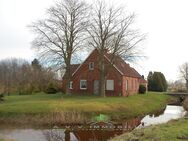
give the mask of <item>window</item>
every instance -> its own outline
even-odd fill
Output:
[[[114,80],[106,80],[106,90],[114,90]]]
[[[80,80],[80,89],[87,89],[87,80]]]
[[[89,70],[94,70],[94,62],[90,62],[89,65]]]
[[[73,82],[71,80],[69,84],[69,89],[73,89]]]
[[[125,83],[126,86],[125,88],[127,92],[128,88],[128,80],[126,80],[126,85]]]

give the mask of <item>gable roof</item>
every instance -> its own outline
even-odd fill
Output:
[[[141,76],[134,68],[130,67],[130,65],[125,62],[121,57],[117,56],[116,57],[116,58],[114,62],[114,65],[122,75],[133,77],[137,77],[140,78]],[[110,58],[111,54],[107,53],[106,54],[105,53],[106,59],[107,57],[110,62]]]
[[[80,65],[81,64],[72,64],[70,67],[71,76],[74,72],[75,72]]]
[[[117,56],[113,65],[116,70],[122,75],[128,76],[130,77],[134,77],[141,78],[141,76],[134,68],[130,67],[130,65],[125,62],[122,58]],[[93,50],[89,56],[87,58],[82,64],[77,64],[71,65],[71,73],[73,76],[82,65],[89,57],[93,52],[97,50],[98,51],[96,48],[95,50]],[[107,53],[103,56],[110,62],[110,58],[111,54]]]

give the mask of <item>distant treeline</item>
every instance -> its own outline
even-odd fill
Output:
[[[8,94],[8,95],[12,93],[23,94],[30,94],[35,92],[48,91],[49,87],[53,87],[53,89],[57,89],[57,81],[55,78],[55,72],[52,71],[52,69],[48,68],[42,66],[37,59],[35,59],[30,63],[23,59],[19,59],[13,58],[11,59],[5,59],[0,61],[0,93]]]

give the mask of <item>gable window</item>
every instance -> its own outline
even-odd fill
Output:
[[[94,70],[94,62],[90,62],[89,65],[89,70]]]
[[[106,90],[114,90],[114,80],[106,80]]]
[[[70,81],[69,85],[69,89],[73,89],[73,81]]]
[[[87,89],[87,80],[80,80],[80,89]]]

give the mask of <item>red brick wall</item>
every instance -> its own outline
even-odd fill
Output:
[[[98,62],[98,52],[96,51],[94,51],[85,61],[78,70],[73,76],[72,80],[73,82],[73,86],[72,93],[78,94],[82,94],[86,93],[89,94],[93,94],[94,84],[94,80],[99,80],[99,75]],[[106,89],[106,95],[109,96],[121,96],[119,95],[125,96],[132,95],[138,93],[139,86],[140,80],[139,78],[129,77],[123,76],[113,67],[112,66],[109,70],[109,72],[106,78],[106,80],[114,80],[114,90],[112,91],[107,91]],[[80,80],[87,80],[87,89],[83,90],[80,89]],[[94,62],[94,70],[89,70],[89,62]],[[126,90],[126,80],[128,80],[128,90]],[[63,81],[63,88],[65,91],[65,81]],[[107,59],[106,62],[108,62]]]
[[[94,51],[85,61],[80,68],[73,76],[72,80],[73,82],[73,86],[72,93],[79,94],[79,93],[82,94],[86,93],[89,94],[93,94],[94,84],[94,80],[99,80],[99,76],[98,61],[98,55],[97,51]],[[114,90],[110,91],[107,91],[106,89],[106,95],[111,96],[116,96],[121,95],[122,92],[121,85],[122,78],[120,74],[115,68],[111,67],[107,76],[106,75],[106,80],[114,80]],[[80,87],[80,80],[87,80],[87,89],[85,90],[81,90]],[[94,70],[89,70],[89,62],[94,62]],[[65,91],[65,86],[63,86],[64,88]],[[65,85],[65,81],[63,81],[64,83]],[[107,60],[106,61],[107,63]]]
[[[122,91],[123,95],[124,96],[132,95],[138,93],[139,85],[139,78],[130,77],[124,76],[123,77]],[[128,80],[128,88],[126,91],[126,84]]]

